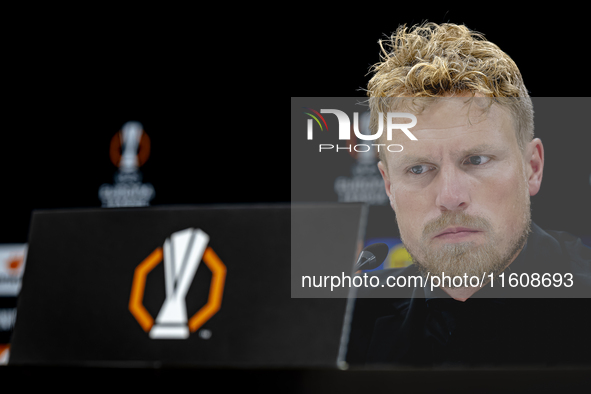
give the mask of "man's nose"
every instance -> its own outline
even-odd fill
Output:
[[[445,211],[464,210],[470,205],[469,181],[466,174],[455,166],[448,166],[448,167],[439,171],[437,182],[435,184],[437,191],[436,204],[440,210]]]

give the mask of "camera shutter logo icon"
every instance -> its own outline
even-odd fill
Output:
[[[144,330],[149,333],[151,339],[187,339],[191,333],[196,331],[220,309],[225,281],[226,267],[210,246],[208,246],[209,236],[203,230],[189,228],[175,233],[165,240],[163,247],[158,247],[135,268],[129,305],[129,310]],[[208,299],[207,303],[189,319],[187,315],[185,298],[202,259],[212,274]],[[143,305],[146,277],[163,259],[166,297],[155,321]]]

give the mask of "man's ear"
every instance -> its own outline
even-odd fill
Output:
[[[383,179],[386,193],[390,201],[390,203],[393,209],[394,209],[394,199],[391,193],[390,186],[391,188],[391,183],[387,173],[387,171],[386,167],[381,160],[378,163],[378,168]]]
[[[527,177],[529,188],[529,192],[530,196],[534,196],[539,192],[541,185],[543,173],[544,159],[544,151],[542,141],[538,138],[534,138],[526,147],[525,154]]]

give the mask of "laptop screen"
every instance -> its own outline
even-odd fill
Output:
[[[118,209],[91,209],[40,211],[34,212],[31,224],[27,262],[12,342],[10,364],[43,364],[110,365],[125,364],[227,366],[313,366],[336,367],[347,299],[292,298],[292,267],[315,262],[351,269],[362,234],[363,204],[286,205],[157,207]],[[338,248],[325,245],[345,245]]]

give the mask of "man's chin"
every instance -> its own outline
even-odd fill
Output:
[[[422,248],[421,258],[417,258],[410,252],[412,259],[424,276],[439,277],[442,282],[444,277],[465,277],[470,278],[474,276],[480,278],[484,275],[497,275],[507,268],[520,252],[525,244],[530,231],[529,225],[524,228],[520,237],[508,248],[501,252],[498,242],[488,242],[484,244],[478,244],[474,242],[448,243],[439,247]],[[459,287],[453,285],[449,288]]]
[[[444,277],[466,277],[470,278],[473,276],[480,278],[485,274],[487,275],[491,273],[495,274],[499,273],[505,268],[508,263],[506,257],[502,256],[494,245],[490,244],[478,245],[474,242],[463,242],[459,243],[449,243],[437,248],[431,248],[424,254],[424,258],[417,259],[413,258],[414,263],[418,266],[422,274],[426,276],[427,274],[433,277],[439,277],[442,281]]]

